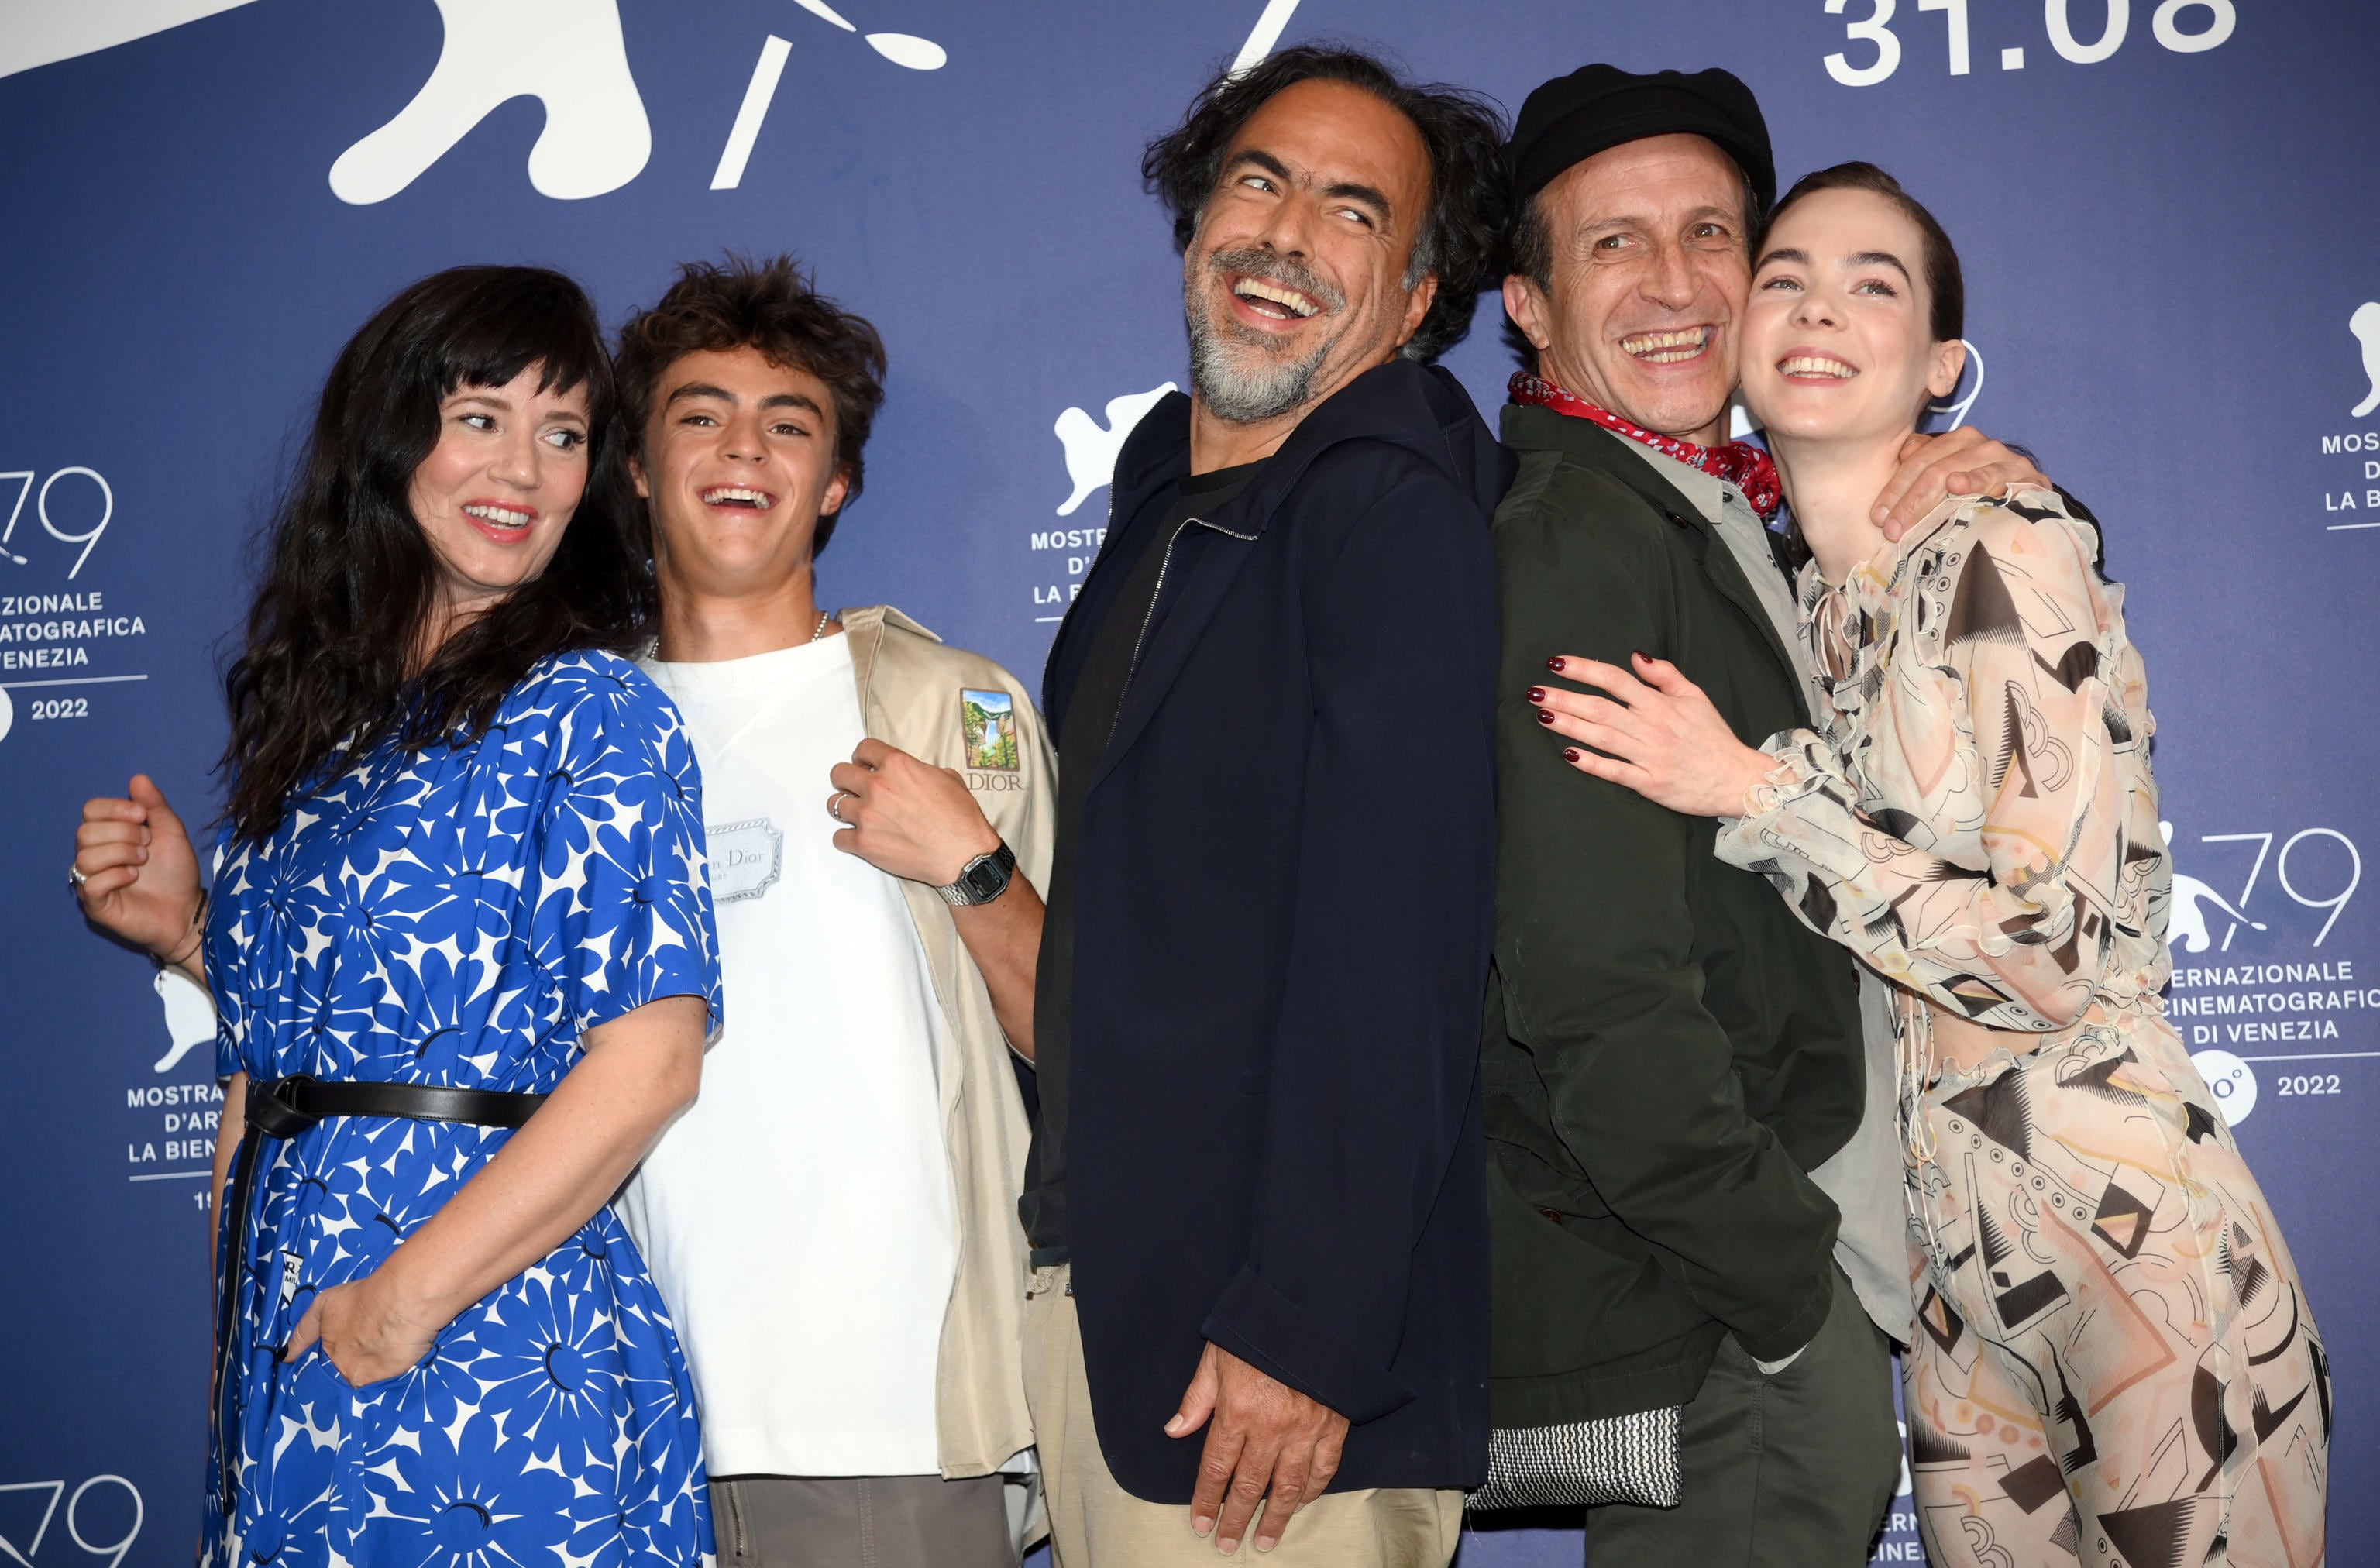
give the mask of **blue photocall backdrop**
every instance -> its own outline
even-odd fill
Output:
[[[2380,1386],[2372,1122],[2380,1096],[2380,892],[2361,893],[2362,850],[2380,847],[2374,670],[2380,644],[2380,231],[2368,158],[2380,135],[2380,10],[2344,0],[1224,0],[1180,5],[932,0],[395,0],[369,6],[261,0],[0,0],[0,981],[11,1112],[0,1148],[0,1561],[39,1568],[187,1562],[198,1513],[208,1329],[204,1173],[218,1104],[204,1004],[83,928],[63,879],[79,801],[149,770],[194,821],[217,809],[221,653],[243,607],[257,531],[336,347],[407,280],[460,261],[549,262],[584,279],[610,321],[657,294],[681,259],[791,249],[886,334],[892,366],[867,488],[821,566],[827,602],[891,602],[1031,677],[1100,539],[1115,440],[1184,366],[1177,259],[1136,159],[1217,65],[1307,38],[1348,38],[1516,106],[1537,80],[1585,62],[1735,69],[1763,99],[1785,176],[1855,155],[1889,166],[1942,217],[1965,255],[1975,367],[1944,414],[2022,444],[2099,514],[2149,667],[2176,881],[2174,1010],[2286,1225],[2329,1340],[2340,1396],[2332,1562],[2380,1562],[2379,1458],[2362,1400]],[[1577,1529],[1488,1529],[1464,1547],[1466,1568],[1578,1562]],[[1509,368],[1491,297],[1451,363],[1491,415]],[[1904,1495],[1879,1558],[1921,1561]]]

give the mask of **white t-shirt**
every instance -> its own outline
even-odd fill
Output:
[[[699,1098],[646,1160],[618,1205],[673,1313],[696,1384],[711,1475],[923,1475],[939,1470],[935,1397],[938,1346],[956,1267],[956,1226],[939,1107],[937,1067],[941,1023],[921,944],[895,879],[833,847],[828,769],[848,760],[864,735],[847,637],[711,663],[641,663],[686,715],[701,773],[728,1023],[705,1061]]]

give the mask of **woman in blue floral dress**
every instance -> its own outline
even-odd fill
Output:
[[[74,871],[93,919],[207,980],[220,1014],[219,1071],[230,1080],[218,1156],[219,1372],[202,1562],[231,1567],[697,1563],[712,1546],[690,1381],[668,1314],[608,1198],[694,1090],[720,999],[696,770],[676,711],[617,650],[638,638],[650,603],[618,505],[610,373],[592,309],[569,279],[528,268],[469,268],[435,275],[400,295],[351,341],[333,374],[230,679],[229,817],[205,897],[188,835],[151,783],[86,807]]]

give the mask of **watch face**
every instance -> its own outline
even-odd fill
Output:
[[[944,897],[972,905],[986,903],[999,896],[1009,884],[1014,867],[1014,857],[1003,844],[993,852],[972,863],[962,870]]]

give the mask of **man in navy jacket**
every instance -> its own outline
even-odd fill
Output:
[[[1027,1378],[1061,1568],[1209,1561],[1253,1542],[1284,1563],[1445,1562],[1458,1544],[1462,1488],[1485,1475],[1488,1298],[1477,1021],[1492,931],[1497,575],[1487,521],[1506,480],[1506,460],[1460,385],[1426,361],[1462,335],[1492,263],[1500,201],[1495,115],[1462,93],[1412,88],[1364,55],[1298,48],[1209,85],[1181,128],[1150,147],[1143,171],[1172,209],[1183,250],[1194,395],[1164,401],[1136,428],[1117,462],[1107,543],[1051,649],[1044,700],[1061,754],[1057,851],[1038,975],[1036,1032],[1040,1113],[1022,1209],[1037,1264],[1026,1323]]]

